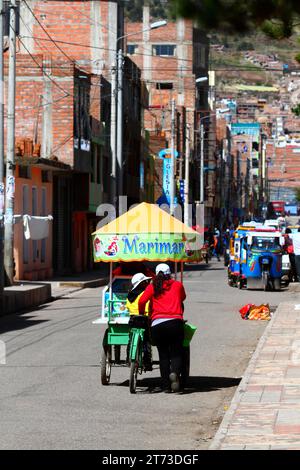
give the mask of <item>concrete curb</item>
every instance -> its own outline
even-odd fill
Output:
[[[300,292],[300,284],[298,281],[297,283],[293,283],[289,285],[289,291],[292,293],[296,293]]]
[[[51,285],[16,285],[4,289],[4,315],[15,313],[25,310],[29,310],[43,304],[45,304],[51,301]]]
[[[51,301],[59,300],[59,299],[69,295],[80,291],[84,289],[80,287],[81,288],[76,288],[64,291],[64,292],[56,294],[52,294],[51,299]]]
[[[65,281],[59,282],[57,283],[59,287],[77,287],[81,289],[99,287],[107,284],[109,280],[108,276],[105,278],[101,278],[89,281]]]
[[[230,425],[234,415],[241,401],[242,397],[246,390],[249,380],[254,369],[256,364],[256,361],[264,345],[265,341],[269,334],[269,330],[271,329],[280,309],[281,303],[280,303],[273,315],[262,336],[259,341],[256,349],[249,362],[248,366],[238,387],[231,402],[230,406],[224,416],[220,426],[211,443],[209,450],[220,450],[222,443],[226,436]]]
[[[67,282],[59,282],[58,285],[59,287],[54,291],[56,291],[52,296],[52,301],[54,301],[69,295],[80,291],[86,288],[92,288],[104,286],[109,282],[109,278],[102,278],[96,280],[81,282],[65,281]],[[59,289],[64,287],[65,288],[64,292],[58,293],[57,293]]]

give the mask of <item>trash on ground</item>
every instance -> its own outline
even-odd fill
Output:
[[[239,311],[241,315],[242,319],[249,320],[271,320],[272,316],[270,309],[269,304],[262,304],[258,306],[254,304],[245,304]]]

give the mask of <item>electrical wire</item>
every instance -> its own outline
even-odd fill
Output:
[[[50,35],[46,29],[39,20],[34,13],[28,4],[26,0],[23,0],[23,2],[34,18],[50,40],[65,57],[72,63],[74,62],[74,59],[73,59],[65,53],[65,52],[56,42]]]
[[[55,86],[61,90],[65,95],[65,97],[70,96],[70,93],[68,92],[63,88],[45,71],[44,67],[40,64],[39,63],[34,56],[29,50],[20,37],[19,36],[19,40],[27,52],[30,56],[33,61],[35,62],[38,67],[49,80],[53,82]]]

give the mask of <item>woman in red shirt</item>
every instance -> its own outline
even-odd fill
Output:
[[[186,298],[186,294],[182,283],[171,278],[171,271],[167,264],[161,263],[156,268],[156,276],[153,281],[145,290],[139,301],[139,313],[144,315],[146,303],[150,300],[151,324],[151,334],[153,342],[158,349],[163,390],[167,392],[171,390],[175,392],[179,391],[181,386],[179,380],[182,367],[183,345],[184,334],[183,311],[183,302]]]

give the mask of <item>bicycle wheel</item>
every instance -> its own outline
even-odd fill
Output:
[[[130,367],[129,387],[130,391],[132,394],[136,393],[137,378],[141,357],[141,341],[139,337],[136,348],[136,354],[135,359],[131,362]]]
[[[101,381],[102,385],[108,385],[110,381],[111,369],[111,346],[105,346],[107,347],[103,347],[101,359]]]

